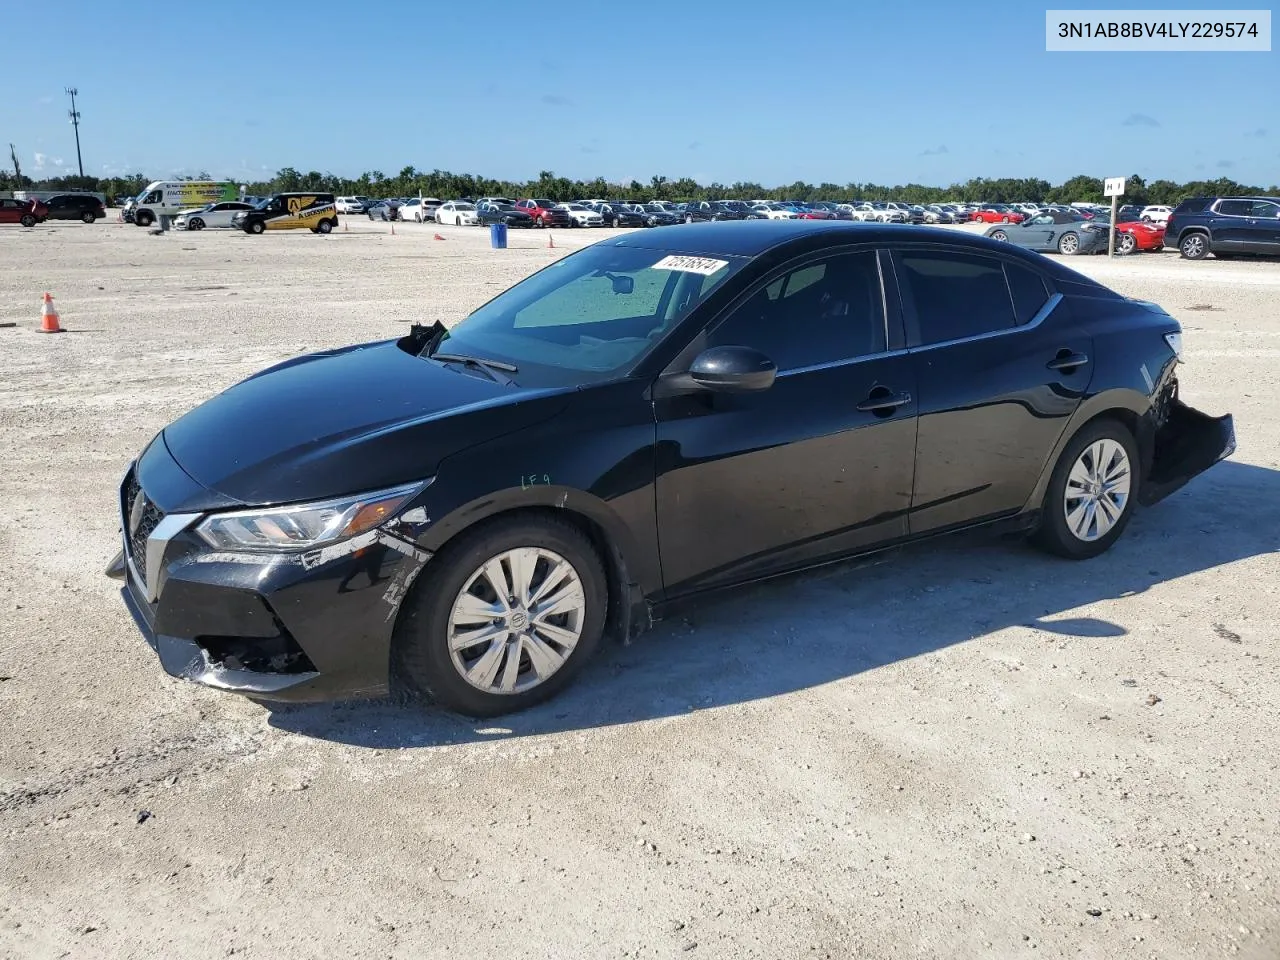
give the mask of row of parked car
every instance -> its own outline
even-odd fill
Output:
[[[718,200],[677,203],[656,200],[645,203],[604,200],[556,203],[548,199],[471,198],[443,201],[432,198],[409,198],[364,202],[364,197],[337,198],[338,212],[358,207],[372,218],[411,220],[464,226],[504,223],[514,227],[649,227],[679,223],[752,219],[831,219],[923,224],[990,223],[986,235],[1041,251],[1070,255],[1107,251],[1110,237],[1111,207],[1102,204],[968,203],[911,204],[895,201],[870,201],[859,203]],[[1280,256],[1280,199],[1269,197],[1200,197],[1183,200],[1174,208],[1164,205],[1121,205],[1116,216],[1116,250],[1123,254],[1177,248],[1186,259],[1202,259],[1211,253],[1221,258],[1244,254]]]
[[[101,199],[90,195],[69,194],[52,196],[46,199],[19,200],[10,198],[0,198],[0,224],[19,224],[26,227],[31,227],[48,220],[74,220],[89,224],[106,217],[106,211]]]
[[[956,203],[914,205],[896,201],[870,201],[859,203],[718,200],[677,203],[656,200],[644,203],[597,199],[560,203],[541,198],[482,197],[443,201],[432,198],[395,198],[384,200],[305,192],[215,202],[181,211],[173,223],[180,229],[232,228],[255,234],[270,230],[307,228],[325,234],[338,227],[337,215],[363,213],[374,219],[431,222],[463,226],[503,223],[513,227],[651,227],[681,223],[751,219],[829,219],[928,224],[979,222],[991,224],[985,235],[1041,251],[1072,254],[1107,250],[1110,231],[1110,207],[1098,204]],[[1124,205],[1118,209],[1116,247],[1120,253],[1177,248],[1186,259],[1199,260],[1212,254],[1223,259],[1239,255],[1280,256],[1280,197],[1197,197],[1184,199],[1176,207]],[[38,201],[0,198],[0,222],[32,227],[47,220],[77,220],[90,224],[107,216],[101,199],[90,194],[65,194]]]
[[[1095,204],[971,203],[911,204],[899,201],[810,201],[724,200],[676,202],[654,200],[644,203],[597,199],[563,203],[539,198],[515,200],[503,197],[462,198],[448,202],[431,197],[375,199],[357,196],[337,197],[338,213],[365,214],[371,219],[482,225],[501,221],[515,227],[638,226],[748,219],[834,219],[913,224],[1016,223],[1043,213],[1074,213],[1088,217],[1110,209]],[[1165,223],[1171,210],[1164,206],[1139,207],[1128,205],[1121,210],[1122,222]]]

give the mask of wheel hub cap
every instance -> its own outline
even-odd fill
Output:
[[[1131,467],[1127,453],[1122,445],[1111,439],[1103,439],[1090,444],[1078,457],[1069,474],[1065,488],[1063,506],[1067,527],[1076,538],[1086,542],[1096,541],[1110,532],[1128,508],[1131,480]]]
[[[580,638],[587,609],[583,584],[575,568],[562,556],[542,548],[524,547],[508,550],[486,561],[470,576],[455,599],[449,618],[449,653],[455,669],[470,685],[490,694],[520,694],[546,681],[568,661]]]

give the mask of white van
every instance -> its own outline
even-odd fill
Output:
[[[154,224],[161,215],[176,217],[181,211],[204,207],[212,203],[240,200],[239,187],[232,181],[156,181],[149,184],[138,196],[131,212],[132,222],[139,226],[146,227]]]

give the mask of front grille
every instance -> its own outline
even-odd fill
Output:
[[[164,517],[164,513],[152,503],[142,490],[137,480],[135,471],[131,471],[125,482],[122,504],[123,523],[127,538],[129,556],[139,576],[145,584],[147,576],[146,560],[147,550],[147,540]],[[139,505],[140,515],[135,515],[135,504],[140,495],[143,502]],[[138,524],[134,526],[135,516]]]

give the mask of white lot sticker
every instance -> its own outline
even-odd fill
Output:
[[[663,269],[707,275],[711,275],[727,265],[729,261],[691,256],[669,255],[653,265],[653,269]]]

